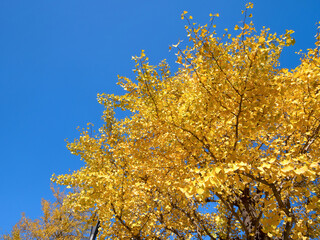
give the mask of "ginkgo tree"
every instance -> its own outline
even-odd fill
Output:
[[[92,224],[92,217],[90,212],[76,212],[68,207],[67,205],[63,205],[63,201],[66,195],[57,188],[51,187],[55,201],[51,202],[43,199],[41,203],[43,215],[39,218],[33,220],[27,217],[23,214],[20,220],[13,228],[10,234],[5,234],[0,236],[0,239],[7,240],[31,240],[35,239],[40,240],[77,240],[88,239],[89,231]]]
[[[301,64],[292,70],[280,68],[279,57],[283,48],[294,44],[291,29],[280,35],[271,32],[266,28],[256,31],[248,13],[253,4],[249,3],[245,7],[243,23],[234,27],[234,34],[225,33],[219,37],[215,30],[214,19],[219,16],[210,14],[211,24],[197,27],[186,11],[181,15],[188,23],[186,27],[189,44],[183,48],[178,45],[173,46],[177,53],[178,71],[172,73],[167,62],[163,61],[157,66],[150,65],[143,51],[140,57],[134,57],[136,80],[131,80],[125,77],[119,77],[119,83],[126,92],[123,96],[100,94],[97,100],[106,107],[103,116],[104,124],[94,137],[85,129],[78,140],[69,143],[68,147],[72,153],[81,156],[87,165],[74,173],[53,177],[53,182],[81,189],[69,195],[66,204],[76,211],[95,210],[101,222],[100,239],[300,239],[315,239],[320,236],[320,189],[319,185],[320,165],[320,60],[319,56],[320,36],[316,35],[316,47],[301,55]],[[129,113],[125,119],[116,119],[115,114],[117,107]]]

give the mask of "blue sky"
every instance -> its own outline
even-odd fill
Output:
[[[76,0],[34,0],[30,1],[20,0],[1,0],[0,5],[0,110],[1,114],[0,153],[1,166],[0,171],[0,233],[7,233],[19,219],[23,211],[30,218],[40,217],[41,211],[41,198],[51,199],[50,178],[53,173],[62,174],[80,168],[83,164],[78,158],[71,155],[66,148],[65,139],[72,140],[78,136],[77,126],[86,127],[86,122],[93,122],[97,129],[102,123],[100,119],[103,108],[96,101],[97,93],[108,93],[121,94],[122,90],[116,84],[118,75],[133,77],[132,70],[135,64],[130,58],[144,49],[152,64],[156,64],[163,59],[168,59],[169,63],[174,63],[174,54],[168,51],[169,45],[177,43],[179,39],[185,39],[184,21],[179,18],[184,9],[191,14],[197,23],[206,24],[209,20],[209,13],[220,13],[216,22],[218,29],[233,28],[242,18],[241,11],[247,1],[237,0],[122,0],[96,0],[92,1]],[[263,26],[271,28],[271,32],[284,33],[286,28],[294,30],[295,46],[285,50],[280,60],[283,67],[294,68],[299,62],[299,57],[293,52],[314,47],[316,28],[315,23],[320,20],[320,0],[274,0],[262,1],[254,0],[253,19],[258,30]]]

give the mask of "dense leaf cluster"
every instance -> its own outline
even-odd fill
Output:
[[[293,70],[281,68],[278,60],[283,48],[294,44],[291,30],[280,36],[264,28],[258,33],[255,29],[253,23],[248,21],[247,10],[253,7],[249,3],[244,13],[244,23],[235,26],[233,35],[226,31],[221,38],[217,36],[213,22],[218,15],[211,15],[211,24],[197,27],[185,11],[182,16],[188,21],[187,29],[189,44],[182,49],[179,44],[172,46],[177,52],[177,62],[181,67],[173,74],[165,60],[157,66],[151,66],[143,51],[140,57],[134,57],[136,64],[136,80],[119,77],[119,84],[126,90],[126,94],[119,96],[103,94],[98,95],[98,101],[106,107],[103,116],[105,123],[94,137],[85,129],[78,140],[68,144],[70,151],[85,160],[86,166],[71,174],[53,177],[53,181],[80,190],[69,194],[65,206],[76,211],[95,211],[101,220],[100,239],[266,239],[315,239],[320,237],[320,193],[319,182],[320,168],[319,164],[320,148],[320,60],[319,55],[320,35],[316,39],[316,48],[301,56],[301,64]],[[120,108],[130,113],[126,119],[115,119],[115,108]]]

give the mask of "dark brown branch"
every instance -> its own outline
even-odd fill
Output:
[[[306,143],[304,148],[301,151],[301,153],[305,153],[308,152],[309,149],[312,144],[316,139],[319,136],[317,136],[320,130],[320,124],[319,124],[314,131],[312,135],[312,136],[309,137]]]
[[[194,215],[196,219],[197,219],[199,223],[202,227],[206,233],[210,238],[211,239],[215,240],[215,239],[207,228],[204,223],[202,225],[202,221],[198,216],[198,215],[196,211],[194,211]]]
[[[243,175],[248,177],[255,181],[261,182],[262,183],[269,187],[272,191],[281,210],[285,213],[287,217],[291,218],[291,221],[286,223],[286,228],[284,234],[284,240],[290,239],[289,238],[293,224],[296,222],[295,216],[293,212],[290,204],[290,200],[288,198],[286,204],[282,201],[280,193],[280,191],[278,191],[276,186],[272,183],[270,183],[263,179],[258,177],[254,177],[253,175],[246,173],[242,173]]]
[[[216,193],[217,196],[228,210],[232,213],[234,217],[238,220],[241,225],[241,226],[247,237],[249,237],[249,232],[244,223],[238,214],[233,208],[227,201],[223,199],[222,195],[218,193]]]

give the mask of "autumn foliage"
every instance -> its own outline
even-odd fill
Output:
[[[76,211],[95,211],[101,220],[100,239],[290,239],[315,239],[320,236],[320,189],[319,185],[320,129],[320,60],[319,56],[320,38],[318,33],[316,40],[316,47],[301,55],[301,64],[292,70],[280,67],[279,58],[284,47],[294,44],[290,29],[281,35],[277,35],[264,28],[259,32],[255,29],[248,12],[252,6],[249,2],[245,11],[243,23],[235,26],[231,35],[227,30],[220,38],[216,32],[214,22],[217,15],[211,15],[211,24],[197,27],[185,11],[182,16],[188,23],[186,27],[189,46],[174,45],[172,49],[176,51],[179,69],[173,74],[165,60],[156,66],[150,65],[143,51],[140,57],[134,57],[136,80],[119,77],[119,83],[127,93],[120,96],[105,94],[98,95],[98,101],[105,106],[103,117],[105,123],[95,137],[85,130],[78,139],[67,146],[73,154],[79,155],[86,165],[75,173],[52,177],[54,182],[81,190],[69,195],[65,204]],[[117,107],[129,113],[125,119],[116,119],[115,113]]]
[[[55,200],[56,201],[52,202],[42,199],[42,212],[43,214],[40,218],[33,220],[27,217],[23,214],[20,220],[13,228],[10,234],[0,236],[0,239],[7,240],[34,240],[32,239],[41,240],[77,240],[88,239],[89,232],[91,223],[90,218],[91,214],[88,212],[76,212],[65,205],[62,204],[65,197],[65,193],[60,192],[59,188],[51,187]]]
[[[103,116],[105,123],[95,137],[84,131],[79,139],[67,145],[72,153],[81,156],[87,166],[72,174],[54,177],[54,182],[80,188],[82,192],[70,194],[68,204],[77,210],[94,209],[102,223],[101,238],[120,239],[167,239],[171,237],[178,239],[316,239],[320,235],[319,214],[319,170],[320,142],[318,137],[320,128],[320,79],[319,34],[316,40],[316,47],[301,55],[301,65],[291,70],[280,67],[279,57],[283,48],[295,43],[288,29],[284,35],[271,34],[265,27],[258,33],[248,19],[247,12],[253,5],[248,3],[243,24],[235,27],[236,36],[226,33],[221,37],[217,37],[213,20],[217,15],[212,16],[210,25],[196,27],[185,11],[182,16],[189,22],[186,27],[190,44],[183,49],[176,45],[179,70],[173,74],[164,60],[157,66],[152,66],[143,52],[140,57],[134,57],[136,64],[136,80],[119,77],[119,84],[128,92],[121,96],[98,94],[98,101],[106,107]],[[114,115],[116,107],[131,113],[124,119],[116,119]]]

